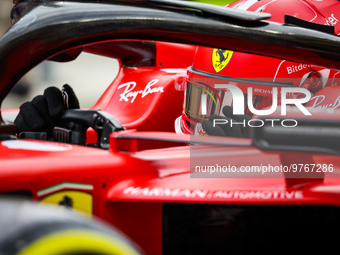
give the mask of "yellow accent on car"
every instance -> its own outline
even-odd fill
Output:
[[[92,216],[93,210],[93,198],[91,194],[85,192],[79,191],[60,191],[47,196],[41,200],[41,202],[50,204],[54,204],[65,207],[66,208],[83,212],[89,216]]]

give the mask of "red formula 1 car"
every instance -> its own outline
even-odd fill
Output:
[[[92,109],[86,110],[67,110],[62,117],[63,127],[56,128],[54,141],[44,141],[42,133],[28,133],[21,138],[12,123],[0,122],[0,193],[7,195],[21,195],[35,201],[50,203],[98,217],[123,232],[147,254],[279,254],[320,251],[324,253],[337,249],[337,231],[340,225],[340,135],[340,115],[336,110],[338,87],[321,88],[311,105],[334,109],[309,110],[311,115],[303,115],[304,104],[297,110],[291,109],[284,115],[278,110],[263,116],[252,116],[250,138],[243,138],[190,135],[191,121],[183,110],[183,102],[193,95],[183,94],[190,77],[199,78],[206,71],[191,67],[187,77],[187,69],[192,63],[197,45],[211,48],[220,65],[230,57],[225,52],[212,49],[225,49],[273,57],[335,70],[340,68],[340,38],[297,22],[289,25],[266,21],[271,14],[250,12],[189,2],[160,0],[144,1],[54,1],[50,0],[32,1],[18,1],[12,13],[14,24],[0,40],[0,101],[4,99],[16,82],[34,66],[46,59],[61,61],[72,60],[83,51],[119,59],[119,74]],[[291,73],[307,67],[297,64],[289,66]],[[14,111],[2,110],[3,119]],[[191,101],[192,109],[198,105]]]

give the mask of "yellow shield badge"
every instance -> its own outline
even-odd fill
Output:
[[[233,51],[231,51],[220,49],[214,49],[213,52],[212,58],[212,62],[214,69],[216,72],[217,73],[224,69],[227,66],[231,59],[233,54]]]
[[[54,204],[64,207],[71,210],[76,210],[81,211],[88,215],[90,218],[92,215],[93,199],[91,194],[85,193],[87,192],[77,191],[72,191],[66,190],[68,191],[60,191],[52,194],[42,199],[41,202],[45,203]]]

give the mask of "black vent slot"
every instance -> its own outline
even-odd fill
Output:
[[[313,254],[319,249],[325,254],[332,253],[338,246],[337,235],[340,225],[340,208],[325,206],[285,206],[229,205],[189,204],[165,204],[163,219],[163,254],[169,255],[174,254],[238,254],[309,254]]]

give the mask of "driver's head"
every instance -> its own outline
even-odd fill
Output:
[[[223,116],[222,111],[224,106],[233,106],[230,90],[213,88],[215,84],[228,84],[236,86],[242,90],[246,103],[248,86],[252,88],[252,100],[254,108],[261,109],[272,105],[272,87],[294,86],[308,89],[313,94],[324,87],[332,84],[336,71],[314,66],[274,58],[238,52],[228,50],[226,45],[226,49],[217,49],[198,47],[194,58],[193,64],[188,70],[188,79],[185,91],[184,109],[181,118],[176,121],[178,125],[176,130],[185,133],[206,135],[200,124],[203,120],[208,120],[210,116],[216,115]],[[245,1],[241,0],[226,6],[227,7],[259,12],[265,12],[273,14],[270,21],[285,23],[285,15],[292,15],[293,22],[300,22],[293,17],[310,22],[312,30],[314,23],[326,25],[326,31],[333,27],[336,35],[339,31],[337,12],[340,20],[340,2],[336,0],[313,1],[297,0],[251,0]],[[251,115],[247,105],[245,105],[245,113]],[[206,99],[202,101],[202,95]],[[267,46],[270,47],[270,41]]]

